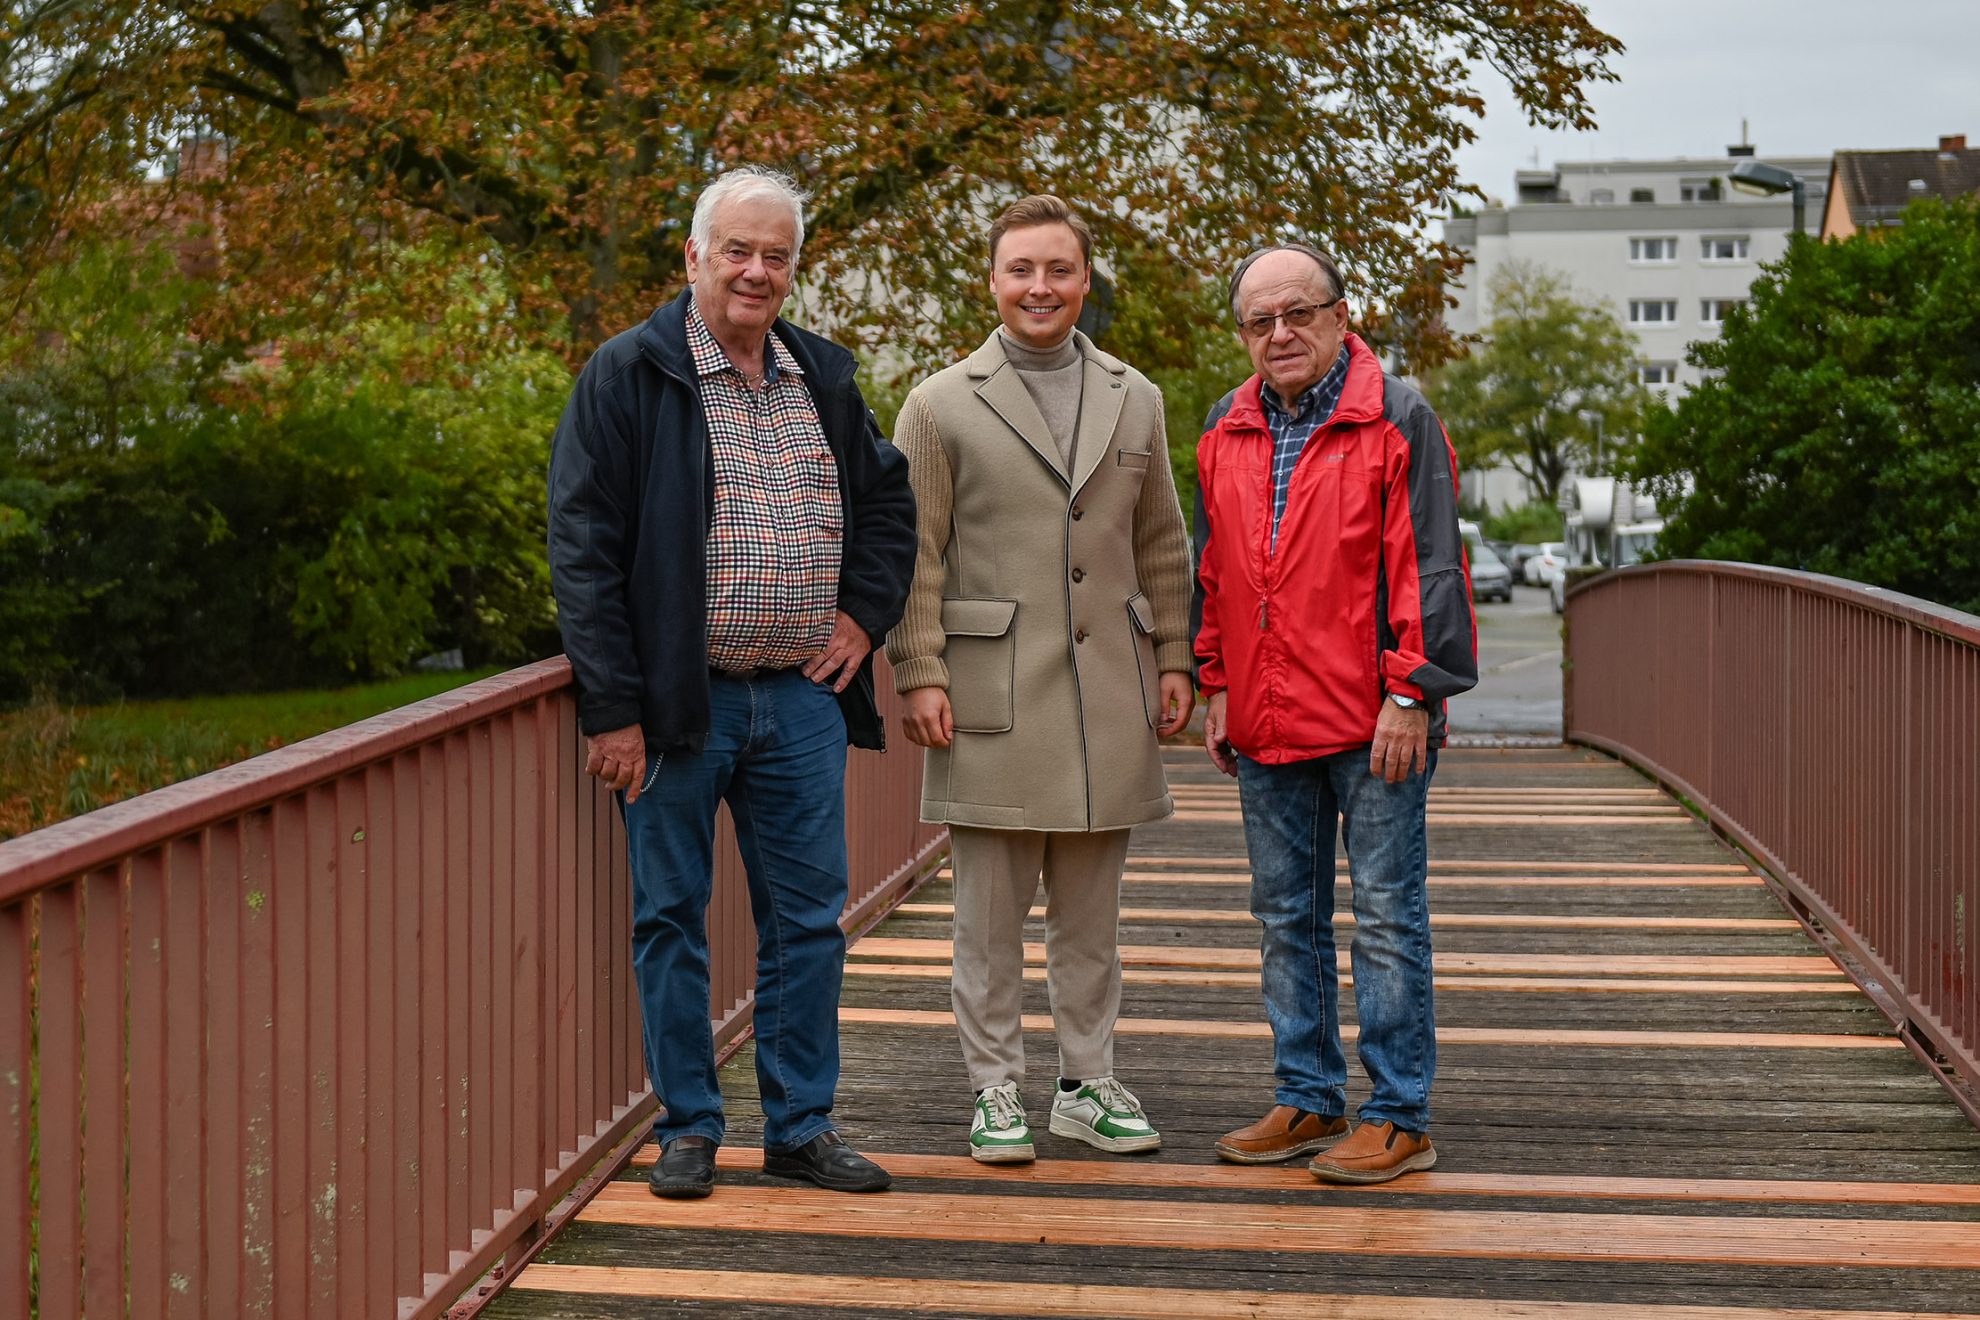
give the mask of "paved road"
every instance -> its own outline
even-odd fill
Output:
[[[1562,691],[1560,619],[1552,613],[1546,590],[1520,586],[1511,603],[1477,603],[1480,686],[1450,703],[1450,729],[1458,738],[1541,737],[1559,739],[1562,731]]]

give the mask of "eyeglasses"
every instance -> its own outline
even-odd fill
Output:
[[[1254,340],[1267,337],[1275,333],[1278,321],[1283,320],[1290,329],[1299,330],[1311,325],[1321,312],[1343,301],[1343,297],[1338,297],[1321,304],[1295,306],[1279,313],[1252,317],[1239,322],[1239,332],[1245,338]]]

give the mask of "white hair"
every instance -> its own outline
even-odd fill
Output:
[[[699,195],[692,215],[690,235],[698,250],[706,252],[712,241],[713,216],[720,205],[729,200],[773,199],[784,202],[790,208],[794,229],[794,241],[791,259],[794,268],[805,234],[803,207],[807,197],[792,177],[774,168],[758,165],[744,165],[726,172]]]

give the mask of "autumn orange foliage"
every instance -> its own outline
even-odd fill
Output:
[[[1064,0],[869,0],[734,4],[658,0],[573,4],[555,0],[234,0],[64,5],[3,0],[0,50],[0,282],[31,280],[52,236],[79,223],[90,200],[154,171],[194,135],[225,143],[225,173],[176,183],[203,192],[223,218],[222,297],[207,332],[258,340],[382,307],[413,316],[447,295],[447,263],[501,263],[518,295],[512,322],[574,359],[677,288],[693,196],[728,163],[760,160],[790,168],[815,195],[797,313],[900,348],[915,362],[941,361],[984,329],[978,237],[984,218],[1021,191],[1054,190],[1084,207],[1135,316],[1122,318],[1115,346],[1155,366],[1184,354],[1207,287],[1239,252],[1277,234],[1316,238],[1340,251],[1357,286],[1357,310],[1427,361],[1441,354],[1442,285],[1455,256],[1431,239],[1425,221],[1456,197],[1455,149],[1473,134],[1483,77],[1505,77],[1535,123],[1586,126],[1586,90],[1619,47],[1568,0],[1176,0],[1158,5]]]

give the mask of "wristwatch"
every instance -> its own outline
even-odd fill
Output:
[[[1425,704],[1422,699],[1405,696],[1397,693],[1387,693],[1387,699],[1395,704],[1400,708],[1406,710],[1413,710],[1423,708]]]

